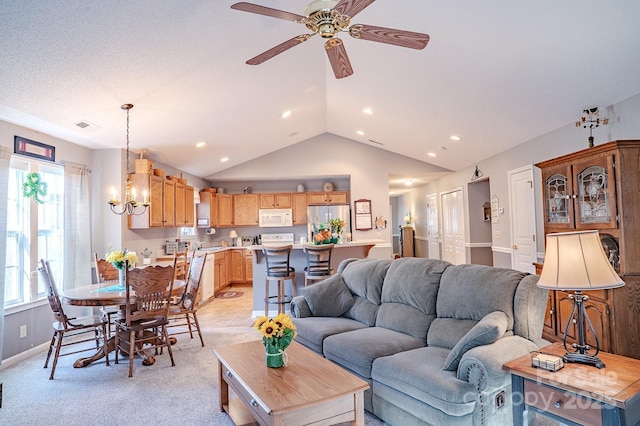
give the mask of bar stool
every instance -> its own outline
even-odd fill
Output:
[[[291,298],[296,296],[295,268],[290,266],[290,256],[293,245],[287,245],[285,246],[271,246],[263,247],[262,251],[265,257],[266,263],[265,309],[265,315],[268,315],[269,309],[269,304],[277,304],[278,308],[278,313],[285,313],[285,304],[290,302]],[[277,296],[271,296],[269,289],[270,281],[277,281]],[[292,282],[292,297],[285,295],[285,283],[288,279]]]
[[[331,257],[334,244],[322,244],[320,245],[308,245],[303,246],[303,250],[306,254],[305,281],[305,286],[312,284],[316,281],[324,280],[333,274],[331,266]]]

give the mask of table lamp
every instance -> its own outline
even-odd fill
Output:
[[[232,246],[236,246],[236,240],[239,236],[235,230],[231,230],[229,233],[229,238],[233,239],[232,240]]]
[[[585,309],[584,302],[588,300],[588,295],[583,295],[582,290],[597,290],[621,287],[625,284],[612,267],[602,247],[598,231],[594,230],[584,231],[546,234],[546,252],[543,268],[538,283],[538,287],[553,290],[573,290],[575,294],[569,295],[574,302],[573,308],[564,332],[563,343],[567,353],[563,356],[564,361],[592,365],[598,368],[604,368],[604,364],[597,356],[599,349],[598,339],[593,326]],[[577,342],[572,344],[570,349],[567,343],[567,334],[574,318],[577,324],[578,331]],[[595,339],[595,349],[585,342],[585,325],[589,328]]]

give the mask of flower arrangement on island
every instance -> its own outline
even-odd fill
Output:
[[[263,316],[257,318],[253,326],[258,331],[262,333],[262,338],[266,353],[266,363],[268,367],[277,368],[286,365],[286,357],[285,350],[297,335],[296,328],[290,316],[281,312],[275,318],[270,318]]]
[[[346,224],[344,220],[339,218],[329,220],[327,223],[320,224],[314,236],[314,244],[323,244],[338,243],[339,238],[343,231]]]
[[[128,251],[127,249],[119,250],[111,249],[106,255],[106,261],[114,265],[118,270],[124,270],[125,266],[125,262],[129,261],[128,262],[131,269],[137,261],[137,255],[135,251]]]

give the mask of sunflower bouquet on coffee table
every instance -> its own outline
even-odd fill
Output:
[[[285,351],[297,334],[295,326],[290,316],[281,312],[275,318],[269,318],[266,316],[262,316],[257,319],[254,324],[254,328],[262,334],[262,338],[266,354],[266,363],[268,367],[274,368],[283,367],[286,363],[286,355]]]

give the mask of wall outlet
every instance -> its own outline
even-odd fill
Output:
[[[20,326],[20,334],[19,336],[21,339],[26,337],[27,335],[27,325],[24,325]]]

